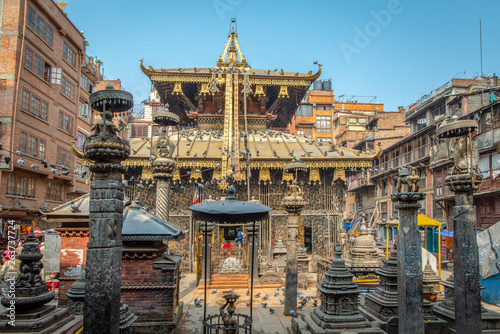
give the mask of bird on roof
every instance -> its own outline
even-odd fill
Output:
[[[75,201],[71,201],[70,206],[72,210],[74,213],[78,213],[81,212],[79,208],[74,202]]]

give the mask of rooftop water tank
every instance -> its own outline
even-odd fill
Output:
[[[332,84],[331,80],[324,80],[322,83],[322,89],[325,90],[332,90]]]
[[[313,85],[313,89],[316,90],[322,90],[322,81],[320,80],[318,80],[314,82]]]

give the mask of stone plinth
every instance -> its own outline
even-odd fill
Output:
[[[453,334],[462,332],[456,328],[457,324],[455,316],[455,298],[454,275],[451,275],[448,279],[441,283],[444,288],[444,294],[445,296],[443,301],[432,308],[432,312],[437,316],[447,322],[448,326],[448,333]],[[500,314],[483,308],[481,310],[481,322],[480,329],[483,334],[487,334],[500,333]]]
[[[273,247],[273,259],[275,259],[279,257],[285,256],[287,252],[286,246],[284,244],[281,238],[278,238],[278,240]]]
[[[77,315],[83,315],[84,311],[83,310],[84,306],[85,288],[85,270],[82,270],[81,274],[80,274],[75,282],[71,286],[70,290],[66,294],[69,299],[68,306],[68,310],[70,314]]]
[[[369,293],[361,297],[360,310],[369,320],[378,322],[381,328],[389,334],[398,334],[398,277],[397,273],[398,269],[397,248],[400,246],[394,242],[394,247],[390,252],[389,258],[377,272],[380,278],[380,285],[375,292]],[[432,303],[423,303],[424,325],[424,333],[429,334],[446,334],[447,324],[445,321],[435,316],[431,312]]]
[[[320,285],[318,285],[318,289],[321,294],[321,306],[316,308],[310,314],[302,315],[301,320],[305,322],[307,330],[298,330],[305,327],[299,324],[299,321],[292,320],[292,327],[295,333],[306,333],[310,332],[315,334],[322,333],[344,333],[348,331],[355,333],[385,333],[379,328],[373,328],[369,321],[358,311],[358,297],[361,292],[356,283],[352,281],[353,276],[347,269],[344,261],[341,257],[342,253],[340,245],[338,242],[335,252],[335,256],[330,267]]]

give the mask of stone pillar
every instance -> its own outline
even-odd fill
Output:
[[[173,149],[173,144],[167,134],[166,130],[164,128],[154,143],[153,148],[153,153],[151,157],[151,169],[153,173],[153,178],[157,181],[156,188],[156,215],[161,219],[165,221],[169,221],[169,211],[170,213],[169,203],[170,181],[173,176],[172,174],[176,166],[176,162],[172,159]]]
[[[258,274],[259,263],[258,259],[259,241],[259,227],[255,225],[255,230],[253,230],[252,225],[248,225],[246,229],[248,244],[248,264],[249,286],[253,275],[254,288],[260,286],[260,282]],[[252,272],[252,265],[251,267],[252,259],[252,253],[253,257],[254,264],[253,273]],[[251,252],[253,247],[255,247],[255,252]]]
[[[426,194],[416,192],[394,193],[391,198],[400,203],[395,207],[399,209],[400,225],[398,232],[398,285],[399,289],[398,294],[398,316],[399,322],[398,333],[407,333],[424,334],[424,326],[423,293],[421,250],[420,234],[418,230],[417,217],[417,211],[421,206],[418,201],[424,199]]]
[[[202,267],[201,278],[199,284],[201,285],[205,283],[205,268],[207,269],[206,274],[207,272],[207,287],[210,283],[211,274],[212,252],[212,240],[213,226],[206,222],[200,223],[200,232],[203,236],[202,255]],[[205,231],[205,224],[208,224],[206,233]]]
[[[479,259],[476,235],[476,209],[473,203],[472,189],[473,181],[470,175],[453,175],[446,178],[446,183],[451,186],[455,191],[455,205],[453,209],[454,221],[454,275],[455,297],[455,313],[456,329],[457,333],[464,333],[468,334],[481,333],[481,305],[479,271]]]
[[[446,177],[445,182],[455,194],[455,205],[453,209],[454,243],[455,310],[456,332],[470,334],[481,333],[481,305],[479,271],[479,259],[476,235],[476,210],[473,204],[473,192],[479,189],[482,179],[481,174],[477,173],[479,156],[471,134],[477,130],[479,124],[474,120],[458,120],[457,115],[452,118],[444,121],[436,131],[436,136],[440,139],[449,139],[453,146],[454,166],[450,170],[450,175]]]
[[[102,120],[93,126],[94,134],[87,139],[84,148],[84,153],[87,160],[94,162],[89,168],[93,175],[93,180],[91,184],[89,212],[89,241],[87,246],[86,279],[84,314],[84,326],[86,334],[103,333],[118,334],[120,325],[120,305],[122,250],[123,194],[122,174],[126,172],[126,167],[119,163],[129,157],[130,147],[128,142],[117,136],[118,129],[112,122],[113,112],[128,111],[133,105],[132,94],[119,90],[114,90],[112,86],[108,85],[105,90],[99,91],[90,96],[90,104],[95,111],[103,111]]]
[[[290,315],[290,308],[296,312],[297,308],[297,294],[298,272],[298,255],[297,238],[300,214],[306,203],[298,189],[296,184],[291,184],[287,196],[283,199],[282,204],[288,213],[287,236],[286,272],[285,289],[285,294],[284,315]]]

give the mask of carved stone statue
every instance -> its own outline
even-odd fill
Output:
[[[418,192],[419,190],[419,186],[418,181],[419,183],[420,177],[415,173],[416,169],[415,167],[408,166],[410,167],[402,167],[399,172],[398,174],[397,187],[397,192],[401,192],[403,184],[409,185],[408,186],[408,191],[411,192]]]
[[[21,266],[21,272],[18,277],[16,281],[15,286],[17,288],[30,288],[31,286],[30,281],[31,283],[32,277],[32,273],[31,275],[29,265],[25,264]]]
[[[107,134],[115,135],[120,132],[123,128],[123,126],[122,125],[119,129],[112,121],[113,117],[113,114],[109,111],[105,111],[102,116],[102,120],[98,122],[92,126],[91,130],[96,134],[106,133]]]

